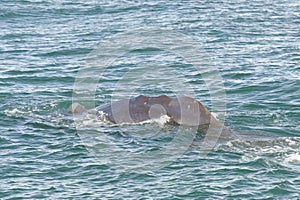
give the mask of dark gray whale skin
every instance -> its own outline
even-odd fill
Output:
[[[158,118],[165,114],[170,118],[171,122],[183,125],[192,126],[196,126],[208,124],[213,117],[209,111],[198,101],[190,97],[182,96],[176,98],[172,98],[168,96],[164,95],[152,97],[141,95],[130,99],[125,99],[117,101],[97,107],[96,109],[98,112],[101,111],[107,114],[108,120],[113,123],[136,123],[151,119],[152,118]]]
[[[209,132],[212,137],[229,139],[236,138],[237,132],[233,131],[218,121],[200,102],[193,98],[185,96],[173,97],[162,95],[154,97],[140,95],[133,98],[120,100],[105,104],[90,110],[86,110],[83,106],[77,103],[73,103],[68,110],[74,114],[81,114],[85,112],[100,115],[100,113],[104,113],[106,120],[113,124],[130,123],[136,123],[163,116],[168,116],[169,118],[168,123],[186,126],[196,127],[206,134]]]

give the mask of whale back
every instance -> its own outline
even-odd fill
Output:
[[[165,95],[161,95],[156,97],[152,97],[141,95],[136,97],[128,99],[124,99],[105,104],[96,108],[97,112],[101,111],[105,113],[109,121],[116,124],[121,123],[136,123],[163,116],[164,115],[168,115],[170,123],[175,123],[183,125],[192,126],[197,126],[209,124],[212,118],[214,118],[208,110],[198,101],[190,97],[185,96],[181,96],[174,98]]]

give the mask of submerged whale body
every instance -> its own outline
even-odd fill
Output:
[[[136,97],[128,99],[124,99],[105,104],[90,110],[86,110],[85,107],[77,103],[73,103],[68,109],[72,114],[92,113],[97,115],[104,114],[106,120],[113,124],[130,123],[136,123],[145,121],[151,119],[155,119],[163,117],[167,118],[167,122],[171,124],[175,124],[187,126],[198,127],[198,129],[206,133],[209,129],[215,132],[221,132],[221,136],[228,138],[234,135],[232,131],[217,120],[200,102],[193,98],[185,96],[173,97],[162,95],[155,97],[141,95]]]

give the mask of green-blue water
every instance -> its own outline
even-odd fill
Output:
[[[0,0],[0,166],[0,199],[203,199],[299,199],[300,181],[300,48],[300,3],[294,0],[214,1],[127,1],[15,0]],[[201,157],[196,149],[192,148],[172,163],[153,172],[137,173],[130,171],[118,171],[112,166],[98,161],[85,146],[67,109],[72,102],[73,86],[80,68],[85,65],[90,52],[99,47],[99,42],[104,41],[118,33],[148,27],[175,31],[186,35],[198,42],[213,64],[217,67],[224,82],[227,104],[225,124],[233,129],[253,135],[254,141],[240,139],[216,146],[206,157]],[[140,77],[127,77],[126,83],[138,86],[133,95],[142,93],[149,95],[172,94],[171,87],[179,80],[174,80],[165,69],[156,66],[167,66],[183,76],[190,86],[186,91],[193,91],[196,98],[211,109],[210,96],[200,75],[189,69],[189,65],[169,52],[147,49],[140,50],[120,56],[108,69],[97,91],[96,98],[97,104],[108,102],[116,91],[114,86],[128,71],[134,76],[134,66],[144,66],[148,74],[157,71],[163,79],[146,82]],[[147,146],[154,144],[137,135],[145,130],[160,129],[171,133],[177,131],[172,127],[163,128],[146,124],[124,127],[99,125],[100,133],[106,136],[111,143],[136,152],[143,152]],[[158,145],[162,141],[167,144],[171,138],[163,134],[153,139]],[[98,148],[105,153],[114,152],[115,145],[108,148]]]

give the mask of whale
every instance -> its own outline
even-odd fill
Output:
[[[166,95],[154,96],[141,95],[131,98],[123,99],[104,104],[92,109],[87,109],[82,105],[76,102],[71,105],[67,110],[75,115],[84,114],[84,113],[93,114],[99,117],[105,117],[105,120],[113,124],[133,123],[137,123],[153,119],[164,118],[168,124],[176,125],[180,125],[188,127],[195,127],[205,135],[210,131],[210,135],[214,137],[230,139],[236,137],[236,132],[227,127],[223,124],[199,101],[191,97],[185,96],[170,97]]]

